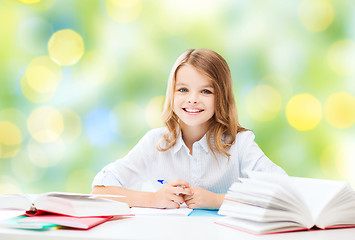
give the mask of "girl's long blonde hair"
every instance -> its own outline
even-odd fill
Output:
[[[165,102],[162,116],[163,120],[166,125],[168,130],[163,136],[162,140],[156,148],[160,151],[165,151],[174,146],[180,133],[181,128],[178,116],[174,113],[173,108],[174,97],[176,81],[176,73],[181,67],[187,64],[193,66],[196,70],[210,78],[212,80],[215,97],[215,114],[211,119],[207,134],[207,144],[215,156],[215,151],[229,157],[230,155],[227,151],[235,141],[237,133],[246,130],[239,124],[237,110],[232,89],[232,82],[230,70],[227,63],[224,58],[214,51],[207,49],[192,49],[186,51],[179,56],[172,68],[169,76]],[[165,147],[161,147],[161,142],[166,142]],[[213,146],[211,143],[211,134],[213,137]]]

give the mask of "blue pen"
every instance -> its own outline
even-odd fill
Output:
[[[158,180],[156,181],[162,184],[168,183],[164,180],[162,178],[161,180]]]

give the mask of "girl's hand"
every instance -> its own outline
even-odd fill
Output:
[[[158,191],[152,194],[151,203],[152,206],[156,208],[179,208],[182,203],[184,203],[184,199],[183,196],[191,195],[192,193],[189,183],[185,181],[180,179],[176,179],[176,180],[170,182],[164,185],[164,187]]]
[[[191,187],[190,189],[194,192],[190,195],[184,195],[183,197],[185,202],[189,208],[193,209],[197,208],[206,209],[219,209],[224,199],[225,194],[217,194],[204,189],[200,187]]]

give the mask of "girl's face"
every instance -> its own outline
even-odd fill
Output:
[[[215,112],[215,96],[212,81],[207,76],[203,75],[192,66],[188,64],[181,67],[176,74],[176,83],[174,95],[174,104],[173,109],[181,121],[182,127],[187,126],[199,128],[195,130],[207,131],[208,122],[213,116]]]

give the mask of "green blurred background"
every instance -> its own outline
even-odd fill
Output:
[[[230,65],[241,124],[255,132],[256,141],[269,158],[286,170],[289,175],[344,180],[355,186],[355,141],[354,137],[355,127],[355,6],[352,0],[278,0],[106,0],[1,0],[0,7],[0,193],[62,191],[86,193],[90,191],[93,178],[100,169],[110,162],[125,155],[149,129],[161,126],[160,116],[169,72],[176,58],[184,51],[191,48],[209,48],[220,53]]]

